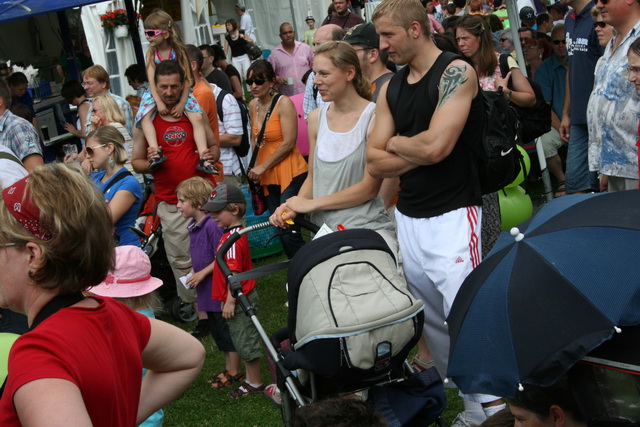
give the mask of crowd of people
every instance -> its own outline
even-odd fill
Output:
[[[44,165],[40,135],[20,72],[0,80],[0,156],[3,193],[0,202],[0,257],[5,268],[0,276],[1,331],[24,333],[11,351],[8,380],[0,401],[2,425],[37,424],[54,416],[91,420],[95,425],[131,425],[146,419],[176,397],[200,372],[205,351],[195,339],[211,335],[224,355],[225,368],[209,377],[212,389],[226,389],[233,398],[262,393],[279,405],[277,386],[266,387],[260,372],[262,347],[257,332],[236,301],[215,261],[215,253],[228,236],[245,223],[247,203],[239,186],[250,182],[263,193],[272,224],[286,230],[299,214],[332,228],[369,228],[380,234],[400,260],[410,291],[425,304],[424,332],[412,365],[420,371],[434,366],[446,377],[450,338],[445,320],[463,281],[489,251],[501,230],[497,193],[482,195],[470,146],[480,143],[484,119],[483,91],[502,91],[512,105],[531,108],[536,102],[535,81],[551,109],[551,129],[541,137],[545,157],[556,182],[556,197],[583,192],[637,189],[640,97],[640,2],[563,0],[548,7],[538,0],[518,0],[518,17],[508,16],[502,0],[456,0],[445,4],[430,0],[384,0],[365,24],[360,4],[347,0],[333,0],[329,13],[317,29],[314,17],[307,17],[308,31],[299,39],[291,23],[283,22],[278,29],[281,42],[267,59],[250,60],[248,46],[256,40],[252,20],[242,4],[235,7],[240,22],[229,18],[224,45],[184,45],[175,21],[160,9],[143,20],[149,47],[145,64],[130,65],[125,74],[135,93],[125,99],[110,92],[109,72],[101,65],[87,66],[80,81],[66,81],[61,93],[78,111],[77,123],[67,123],[66,129],[80,140],[81,151],[64,155],[63,164]],[[135,223],[151,175],[167,256],[181,301],[195,306],[199,320],[192,336],[153,319],[153,301],[129,301],[158,289],[145,262],[131,263],[142,254],[138,237],[128,228]],[[465,408],[454,421],[455,426],[476,425],[507,407],[503,396],[463,394]],[[560,417],[582,423],[576,408],[549,399],[541,410],[529,408],[529,388],[510,401],[515,419]],[[246,235],[225,256],[233,274],[252,269]],[[84,358],[104,357],[104,366],[126,366],[126,373],[103,371],[98,379]],[[306,243],[298,232],[280,236],[288,259]],[[242,282],[242,289],[256,309],[260,305],[254,279]],[[252,142],[246,157],[236,153],[245,136]],[[518,51],[525,57],[526,73],[517,64]],[[458,54],[443,65],[443,51]],[[161,414],[155,414],[148,425],[161,423]],[[73,342],[68,342],[68,328],[74,328]],[[434,75],[436,65],[443,66],[443,75]],[[126,386],[112,378],[128,377]],[[124,305],[104,297],[121,297]],[[113,322],[112,330],[98,326]]]

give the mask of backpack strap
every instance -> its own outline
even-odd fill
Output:
[[[444,72],[451,62],[457,59],[464,59],[459,55],[452,52],[442,52],[436,60],[429,71],[432,75],[430,82],[428,94],[430,100],[435,107],[437,104],[439,96],[438,93],[440,80]]]
[[[218,116],[221,122],[224,122],[223,101],[227,94],[231,94],[229,92],[221,88],[221,90],[216,98],[217,110]]]
[[[5,152],[0,152],[0,159],[3,159],[12,161],[24,167],[23,163],[15,156],[13,154]]]
[[[124,172],[118,173],[111,180],[106,186],[103,191],[103,194],[106,194],[111,187],[128,176],[133,176],[129,171],[125,169]]]

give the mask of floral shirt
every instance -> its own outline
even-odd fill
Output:
[[[599,171],[604,174],[612,176],[634,179],[638,179],[638,154],[636,145],[637,135],[637,113],[640,108],[640,98],[632,83],[628,81],[628,65],[627,54],[630,44],[640,36],[640,20],[613,51],[615,38],[610,41],[605,50],[604,54],[598,62],[595,69],[595,82],[587,108],[587,119],[589,135],[589,167],[591,171]]]

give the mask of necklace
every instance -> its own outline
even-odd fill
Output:
[[[260,133],[261,128],[258,128],[258,124],[262,122],[264,126],[264,122],[266,119],[266,111],[265,113],[265,117],[262,118],[262,121],[260,121],[260,100],[256,98],[256,121],[254,131],[254,140],[258,143],[257,139]],[[260,141],[260,148],[264,145],[264,141]],[[270,105],[271,100],[271,96],[270,99],[267,105]]]

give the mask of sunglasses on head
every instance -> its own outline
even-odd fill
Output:
[[[599,28],[603,29],[604,28],[605,28],[607,24],[606,23],[601,21],[598,21],[593,23],[593,27],[594,29]]]
[[[101,144],[93,147],[85,146],[86,151],[87,155],[92,156],[94,155],[95,151],[96,148],[103,147],[107,145],[108,144]]]
[[[264,79],[246,79],[246,84],[249,86],[253,85],[254,83],[259,86],[265,84],[266,80]]]
[[[145,30],[144,32],[147,37],[155,37],[159,35],[167,32],[167,30]]]
[[[558,45],[562,44],[565,45],[566,45],[566,40],[562,39],[564,40],[553,40],[553,44]]]

